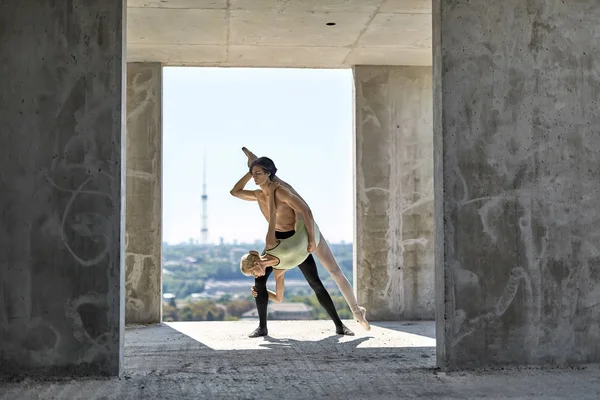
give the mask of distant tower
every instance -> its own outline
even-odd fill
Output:
[[[202,202],[202,226],[201,230],[202,236],[202,244],[207,244],[208,242],[207,214],[207,198],[208,200],[206,185],[206,151],[205,151],[203,160],[204,164],[203,169],[203,185],[202,198],[201,196]]]

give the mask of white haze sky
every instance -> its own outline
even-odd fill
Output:
[[[273,159],[278,169],[278,175],[292,185],[307,201],[325,237],[331,242],[353,241],[353,187],[352,141],[353,135],[352,70],[202,68],[180,67],[165,67],[163,73],[163,240],[171,244],[201,239],[203,159],[206,152],[209,242],[219,243],[221,236],[226,243],[264,240],[267,224],[256,203],[239,200],[229,194],[230,189],[247,172],[246,159],[240,148],[246,146],[259,156],[267,156]],[[251,180],[246,188],[256,189]]]

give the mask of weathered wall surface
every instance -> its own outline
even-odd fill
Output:
[[[370,320],[434,319],[433,194],[432,71],[430,67],[390,67],[358,66],[354,68],[356,107],[356,214],[357,228],[355,244],[356,260],[356,289],[359,303],[367,307]]]
[[[161,270],[162,240],[161,226],[162,216],[162,165],[161,161],[162,145],[162,67],[160,63],[127,63],[127,132],[126,249],[126,323],[157,323],[161,321],[162,309],[162,274]]]
[[[122,178],[123,64],[123,2],[119,0],[96,2],[81,0],[62,2],[8,0],[0,4],[0,372],[11,374],[39,370],[51,373],[98,374],[119,374],[123,358],[123,294],[120,287],[122,281],[123,183]]]
[[[436,211],[437,240],[438,305],[446,304],[438,319],[438,363],[447,367],[479,366],[493,364],[557,363],[600,361],[600,82],[600,4],[596,0],[558,1],[539,0],[490,2],[461,0],[436,0],[434,4],[434,30],[436,173]]]

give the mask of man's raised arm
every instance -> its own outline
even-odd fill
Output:
[[[248,182],[252,177],[252,176],[248,171],[234,186],[230,192],[231,195],[238,198],[249,201],[255,201],[257,200],[256,196],[255,191],[248,190],[244,190],[244,188]]]

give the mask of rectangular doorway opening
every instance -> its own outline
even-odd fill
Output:
[[[164,67],[163,75],[163,322],[257,320],[255,302],[250,290],[254,280],[240,274],[239,263],[241,256],[251,250],[263,251],[267,223],[256,202],[242,201],[228,193],[234,185],[248,170],[247,159],[241,149],[244,145],[257,155],[271,157],[278,169],[277,176],[291,184],[307,202],[344,274],[352,282],[353,199],[352,156],[352,70],[204,68]],[[269,319],[300,320],[329,319],[299,270],[295,268],[285,273],[285,298],[282,304],[269,303]],[[320,278],[331,295],[341,319],[351,319],[352,315],[330,274],[317,261]],[[251,180],[246,186],[246,190],[257,190],[257,186]],[[269,289],[274,290],[273,279],[269,279]]]
[[[378,200],[380,193],[397,194],[380,183],[382,177],[391,183],[403,165],[390,163],[399,148],[409,154],[415,143],[381,138],[377,125],[390,134],[392,118],[386,116],[378,95],[387,91],[377,76],[365,83],[359,80],[360,70],[267,69],[163,67],[162,84],[162,290],[162,325],[147,337],[129,331],[128,348],[150,353],[158,349],[147,347],[146,342],[172,343],[176,339],[208,351],[201,356],[208,357],[228,351],[239,352],[298,345],[321,351],[323,345],[340,346],[368,357],[398,357],[406,367],[435,367],[435,334],[433,320],[413,321],[400,316],[405,302],[393,296],[404,282],[391,281],[388,290],[378,281],[376,268],[390,269],[400,259],[382,260],[374,257],[357,261],[357,254],[367,254],[377,246],[386,246],[388,233],[377,230],[377,220],[394,220]],[[343,273],[354,287],[354,294],[368,309],[372,330],[367,332],[355,321],[348,305],[331,275],[316,258],[320,278],[332,298],[338,315],[357,336],[336,336],[334,325],[298,268],[285,273],[286,293],[282,304],[268,303],[269,338],[249,340],[248,335],[258,324],[255,302],[250,291],[255,279],[243,276],[238,266],[241,256],[251,250],[263,251],[267,224],[256,202],[239,200],[229,193],[237,181],[248,172],[247,159],[241,149],[244,145],[259,156],[271,157],[278,169],[277,175],[292,186],[306,200]],[[365,304],[371,294],[386,290],[389,309],[398,310],[398,318],[378,317],[377,303]],[[405,235],[399,253],[418,269],[421,261],[412,248],[424,245],[421,240],[412,240]],[[130,361],[140,367],[143,363],[132,350]],[[425,198],[414,192],[406,197],[416,202]],[[410,219],[417,225],[419,219],[411,211]],[[388,162],[379,157],[386,152],[391,155]],[[251,180],[245,189],[258,189]],[[354,247],[360,234],[362,249]],[[272,277],[267,288],[275,291]],[[362,280],[362,289],[357,288],[357,278]],[[395,211],[405,206],[397,202]]]

